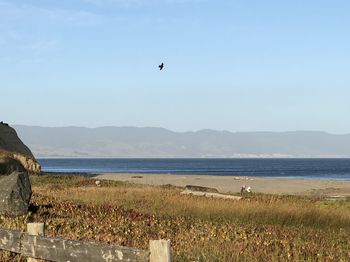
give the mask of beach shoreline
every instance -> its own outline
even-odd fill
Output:
[[[345,197],[350,196],[350,180],[331,180],[309,179],[300,179],[261,177],[224,176],[197,175],[165,174],[160,174],[124,173],[102,173],[94,176],[95,179],[121,181],[149,185],[171,185],[180,187],[184,187],[187,185],[192,185],[215,188],[222,193],[239,193],[242,186],[250,186],[255,193],[277,194],[290,195],[308,195],[332,197]]]

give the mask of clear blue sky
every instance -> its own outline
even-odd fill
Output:
[[[13,124],[21,124],[49,126],[159,126],[177,131],[196,130],[205,128],[235,131],[263,131],[320,130],[335,133],[350,133],[350,2],[346,0],[274,0],[94,0],[61,0],[57,1],[39,0],[0,0],[0,119]],[[162,62],[166,63],[164,71],[159,71],[156,66]]]

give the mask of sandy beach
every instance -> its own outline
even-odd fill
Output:
[[[279,194],[308,195],[317,195],[333,197],[342,196],[350,196],[350,181],[328,180],[311,180],[278,178],[256,177],[219,176],[181,175],[157,174],[131,174],[110,173],[106,174],[101,174],[95,177],[97,179],[102,179],[124,181],[141,184],[158,185],[165,185],[169,184],[183,187],[187,185],[193,185],[216,188],[223,193],[239,193],[242,185],[250,186],[253,192]]]

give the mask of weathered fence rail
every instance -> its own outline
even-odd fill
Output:
[[[41,224],[32,223],[28,225],[28,233],[21,232],[16,230],[0,229],[0,250],[5,250],[16,253],[29,258],[28,261],[38,261],[35,259],[40,259],[52,261],[56,261],[85,262],[89,261],[104,262],[124,261],[133,262],[171,262],[170,249],[170,241],[166,240],[150,240],[150,251],[101,243],[95,242],[91,242],[75,241],[56,238],[45,237],[43,229],[45,225]]]

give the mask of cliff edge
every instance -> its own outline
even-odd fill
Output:
[[[17,134],[15,130],[6,123],[0,122],[0,158],[9,157],[18,160],[29,173],[41,173],[41,167],[30,150],[20,139]]]

